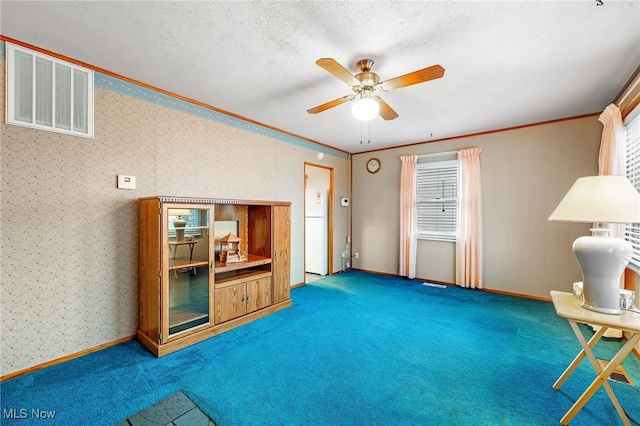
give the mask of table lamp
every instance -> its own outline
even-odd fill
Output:
[[[583,279],[583,308],[607,314],[621,314],[620,303],[620,285],[622,273],[632,257],[633,251],[631,243],[623,239],[608,236],[610,230],[605,227],[607,223],[640,223],[640,194],[626,177],[604,175],[579,178],[562,200],[548,220],[553,221],[593,223],[592,236],[580,236],[573,244],[573,250],[582,271]]]
[[[188,209],[169,209],[169,216],[177,216],[173,223],[176,233],[176,241],[179,242],[184,241],[184,234],[186,225],[186,221],[181,216],[191,216],[191,211]]]

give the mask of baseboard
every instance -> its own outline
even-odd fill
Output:
[[[96,346],[71,354],[40,364],[21,370],[4,375],[0,377],[0,382],[33,372],[39,370],[86,355],[95,352],[135,339],[137,335],[132,335]]]
[[[481,291],[485,291],[497,294],[501,294],[506,295],[523,298],[542,301],[551,302],[551,299],[546,297],[529,295],[525,294],[518,293],[499,290],[491,289],[480,289]]]
[[[536,300],[546,301],[550,302],[552,299],[543,297],[505,291],[486,288],[479,289],[474,289],[472,290],[484,291],[498,294],[502,294],[512,296]],[[407,278],[400,275],[362,269],[353,268],[352,270],[394,277],[403,278]],[[454,283],[424,278],[417,277],[412,280],[419,281],[426,281],[434,283],[439,284],[450,286],[456,286],[456,284]]]

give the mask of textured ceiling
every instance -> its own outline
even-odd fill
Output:
[[[474,133],[593,113],[601,112],[615,97],[640,64],[640,1],[603,0],[465,2],[461,1],[381,2],[188,2],[184,1],[128,2],[14,2],[0,1],[0,30],[1,34],[87,63],[328,146],[353,153]],[[375,61],[373,71],[385,80],[439,63],[446,70],[443,78],[382,94],[383,99],[400,115],[395,121],[385,121],[378,117],[364,124],[352,118],[349,103],[312,116],[305,110],[353,92],[347,85],[315,64],[317,58],[332,57],[355,74],[355,62],[366,57]]]

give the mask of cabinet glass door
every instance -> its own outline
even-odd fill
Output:
[[[163,338],[167,338],[205,324],[213,323],[213,319],[210,315],[211,309],[210,291],[211,237],[210,237],[212,213],[211,207],[187,205],[173,205],[166,209],[166,221],[164,225],[166,240],[164,244],[165,249],[164,262],[166,266],[163,275],[163,294],[167,296],[163,303]]]

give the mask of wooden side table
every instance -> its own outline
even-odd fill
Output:
[[[193,261],[193,252],[195,244],[199,241],[196,240],[184,240],[179,242],[173,241],[167,242],[172,250],[172,255],[171,260],[172,258],[174,263],[173,268],[169,268],[174,270],[174,274],[177,278],[177,269],[175,263],[175,259],[176,255],[177,247],[183,245],[188,245],[190,250],[189,261],[189,265],[187,265],[188,269],[193,269],[195,275],[196,273],[196,268],[189,266]]]
[[[557,391],[586,356],[589,360],[597,375],[590,385],[559,422],[563,425],[567,425],[602,385],[604,387],[618,414],[625,425],[630,425],[628,418],[610,386],[608,380],[611,374],[615,369],[628,355],[640,340],[640,314],[626,310],[620,315],[605,314],[589,310],[581,306],[581,301],[574,297],[571,293],[551,291],[551,296],[557,315],[567,319],[583,349],[579,353],[552,387]],[[606,367],[602,368],[593,354],[592,349],[609,328],[630,332],[630,337],[609,362]],[[578,325],[579,323],[594,325],[601,327],[587,343]]]

